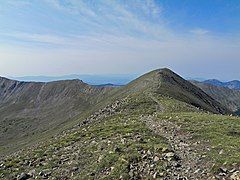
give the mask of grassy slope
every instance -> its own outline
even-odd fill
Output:
[[[77,123],[76,120],[83,119],[87,117],[90,112],[98,110],[98,106],[112,88],[98,87],[94,87],[86,84],[78,80],[60,81],[48,83],[27,83],[9,80],[3,78],[0,82],[0,156],[8,154],[26,146],[34,144],[59,132]]]
[[[196,142],[199,141],[204,142],[204,145],[209,147],[209,152],[199,152],[207,155],[212,161],[216,163],[216,167],[219,167],[224,164],[230,166],[235,163],[240,164],[240,118],[235,116],[221,115],[214,114],[207,112],[203,111],[199,111],[191,107],[187,104],[184,105],[182,102],[175,101],[174,99],[170,99],[162,98],[158,96],[159,101],[166,107],[164,112],[158,113],[157,117],[157,121],[165,120],[166,119],[177,124],[181,127],[183,131],[190,132],[193,136],[192,142]],[[179,109],[175,108],[177,107],[182,107]]]
[[[171,98],[154,94],[148,94],[140,93],[127,98],[127,102],[122,104],[118,109],[116,114],[111,115],[76,129],[63,133],[35,148],[30,148],[15,155],[7,158],[3,161],[5,168],[0,168],[0,174],[4,177],[15,177],[22,172],[27,172],[32,169],[35,169],[37,174],[50,171],[52,177],[61,177],[81,179],[97,178],[106,179],[114,179],[119,178],[128,179],[135,173],[135,177],[153,178],[152,172],[156,172],[165,174],[168,164],[162,159],[154,163],[154,167],[150,167],[152,160],[155,156],[162,157],[164,148],[168,147],[170,152],[171,149],[163,136],[162,137],[150,130],[139,118],[143,115],[152,115],[157,113],[156,121],[161,121],[167,119],[182,126],[182,130],[194,134],[192,142],[201,141],[204,146],[210,146],[209,152],[197,152],[205,154],[207,159],[212,162],[216,163],[212,170],[216,171],[224,162],[226,166],[232,166],[233,163],[240,163],[239,145],[240,119],[236,117],[209,114],[187,104]],[[150,97],[153,97],[159,101],[164,109],[162,113],[158,111],[158,104]],[[136,167],[137,171],[132,172],[130,167]],[[143,158],[144,151],[146,155],[148,160]],[[222,154],[218,153],[223,150]],[[144,170],[141,172],[142,166]]]
[[[129,176],[128,172],[129,164],[140,161],[140,156],[139,151],[147,151],[149,150],[154,154],[160,153],[162,149],[167,146],[164,139],[153,133],[147,128],[143,122],[139,121],[139,115],[143,113],[146,114],[152,114],[155,110],[155,103],[140,96],[137,100],[130,99],[131,102],[123,105],[120,109],[125,109],[123,112],[110,116],[101,120],[82,127],[79,129],[60,135],[56,138],[51,140],[36,148],[30,148],[28,152],[23,151],[18,155],[7,158],[5,165],[10,168],[1,171],[2,174],[7,175],[14,176],[20,172],[26,170],[28,164],[24,165],[20,164],[23,162],[30,161],[38,161],[47,162],[43,166],[33,167],[39,172],[43,169],[50,169],[56,166],[60,166],[59,171],[57,169],[53,174],[58,177],[70,174],[63,171],[76,166],[81,167],[81,171],[75,174],[76,178],[79,176],[83,179],[93,177],[97,178],[106,176],[107,177],[118,178],[121,174],[125,179]],[[70,158],[64,163],[59,165],[59,160],[62,155]],[[161,169],[161,163],[159,160],[157,167]],[[103,175],[109,171],[111,168],[111,173]],[[67,164],[72,160],[73,160],[73,164]],[[51,161],[48,160],[52,157]]]
[[[161,119],[169,119],[171,116],[171,120],[179,125],[181,125],[184,131],[191,132],[194,136],[193,141],[205,141],[206,145],[209,146],[210,150],[209,152],[201,152],[207,154],[217,165],[215,166],[219,166],[225,163],[227,165],[231,165],[234,163],[240,164],[240,151],[239,147],[240,143],[240,118],[236,117],[232,117],[226,116],[216,115],[205,113],[188,112],[186,113],[180,112],[182,113],[168,113],[158,114],[158,118],[161,122]]]

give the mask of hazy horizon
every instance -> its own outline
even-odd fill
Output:
[[[0,2],[0,76],[13,77],[30,76],[60,76],[72,74],[142,74],[155,69],[166,67],[171,69],[184,77],[227,80],[240,79],[239,69],[240,65],[240,1],[234,0],[225,1],[215,0],[210,1],[206,0],[200,1],[183,0],[185,1],[153,0],[114,1],[108,0],[93,1],[73,0],[50,0],[36,1],[24,0],[20,1],[14,0]]]
[[[155,70],[157,69],[151,69],[151,70],[141,73],[128,73],[117,74],[111,73],[107,74],[107,73],[98,74],[94,73],[82,74],[81,73],[77,74],[68,74],[50,75],[42,74],[36,75],[32,74],[28,74],[20,76],[13,76],[9,75],[3,76],[0,74],[0,77],[3,77],[15,80],[23,81],[27,81],[46,82],[53,81],[54,79],[61,80],[66,80],[73,79],[76,77],[96,77],[119,78],[126,78],[132,80],[151,71]],[[217,78],[213,76],[208,76],[210,77],[204,76],[206,77],[190,76],[184,76],[181,74],[175,71],[174,72],[178,74],[184,78],[188,80],[195,80],[200,81],[211,80],[215,79],[220,81],[225,82],[237,80],[240,81],[240,78],[228,78],[230,79],[222,78]],[[80,78],[76,78],[81,80],[83,80]],[[51,80],[46,80],[46,79],[50,79]],[[109,82],[107,83],[111,83],[113,82]]]
[[[78,79],[83,81],[86,83],[94,85],[106,84],[123,85],[124,85],[146,73],[142,73],[144,74],[69,74],[56,76],[40,75],[36,75],[16,76],[5,76],[5,78],[8,78],[14,80],[30,82],[49,82],[61,80],[69,80]],[[239,79],[217,79],[214,77],[205,78],[199,77],[186,77],[182,76],[187,80],[194,80],[202,82],[206,80],[211,80],[215,79],[220,81],[223,82],[227,82],[237,80],[239,81]]]

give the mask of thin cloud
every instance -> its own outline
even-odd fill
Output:
[[[181,67],[187,71],[192,68],[188,68],[189,64],[201,65],[204,64],[207,66],[228,59],[233,65],[239,58],[240,38],[234,35],[229,35],[221,36],[210,29],[195,28],[191,27],[184,30],[177,30],[169,26],[167,17],[163,15],[165,8],[155,1],[151,0],[116,1],[108,0],[91,1],[73,0],[64,1],[56,0],[45,0],[40,3],[44,8],[40,8],[32,1],[30,2],[31,6],[37,6],[38,11],[34,12],[34,18],[30,19],[35,22],[40,20],[35,30],[31,30],[31,21],[24,21],[25,16],[30,15],[33,11],[22,8],[24,12],[21,16],[23,23],[19,23],[20,25],[6,31],[0,30],[0,34],[1,44],[0,43],[1,58],[0,62],[1,72],[7,73],[7,69],[12,69],[14,62],[14,58],[18,60],[18,67],[13,71],[24,73],[27,67],[31,72],[63,74],[85,72],[89,71],[98,73],[106,70],[111,73],[124,71],[133,72],[140,72],[164,66],[175,67]],[[12,7],[8,12],[14,12],[17,8]],[[36,67],[29,67],[33,65],[37,63]],[[45,65],[49,68],[45,71]],[[59,65],[60,63],[61,67],[53,67]]]
[[[190,30],[190,32],[196,35],[205,35],[209,33],[209,31],[205,29],[197,28],[196,29]]]
[[[52,7],[62,11],[66,13],[77,13],[79,17],[78,20],[79,24],[84,25],[85,21],[91,32],[94,28],[95,32],[110,34],[109,33],[120,35],[118,34],[130,35],[139,34],[146,37],[158,38],[160,36],[166,36],[168,33],[168,31],[163,23],[160,16],[161,12],[161,8],[152,0],[138,1],[130,1],[125,4],[121,3],[118,1],[94,1],[91,3],[85,3],[89,1],[80,1],[70,0],[66,3],[62,3],[57,0],[46,0]],[[159,21],[157,25],[148,19],[154,19]],[[132,7],[137,7],[135,9]]]

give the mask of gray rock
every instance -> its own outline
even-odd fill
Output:
[[[20,174],[17,178],[17,180],[25,180],[31,177],[27,174],[23,172],[23,173]]]
[[[31,169],[28,173],[28,175],[32,177],[35,176],[36,172],[36,170],[34,168],[32,171]]]
[[[155,156],[153,160],[155,162],[159,161],[159,157],[157,156]]]
[[[156,171],[153,175],[153,178],[156,179],[158,174]]]
[[[133,177],[134,175],[133,171],[130,171],[129,174],[130,177]]]
[[[236,171],[236,169],[234,168],[228,171],[231,173],[232,173]]]
[[[230,177],[231,180],[240,180],[240,172],[238,171],[237,171],[233,173]]]
[[[174,157],[176,155],[172,152],[169,152],[165,154],[165,157],[170,158]]]
[[[226,168],[222,167],[220,167],[220,172],[225,173],[227,173],[228,170]]]
[[[39,176],[43,176],[44,174],[43,170],[42,172],[41,170],[39,173]]]
[[[74,167],[73,166],[72,171],[77,171],[79,168],[78,167]]]

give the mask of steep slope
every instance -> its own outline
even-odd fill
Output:
[[[221,87],[212,85],[209,84],[196,81],[191,81],[192,83],[200,88],[215,99],[223,105],[233,112],[235,112],[239,110],[240,108],[240,92],[239,90],[231,89],[225,87]]]
[[[218,80],[214,79],[211,79],[203,81],[203,83],[212,85],[222,87],[226,87],[230,89],[240,90],[240,81],[236,80],[231,81],[227,82],[222,82]]]
[[[40,137],[44,134],[50,134],[54,131],[62,128],[69,123],[76,117],[80,115],[84,115],[84,113],[90,111],[104,96],[108,92],[113,88],[107,87],[97,87],[88,85],[79,80],[75,80],[59,81],[47,83],[23,82],[15,81],[4,78],[0,78],[0,146],[7,151],[17,148],[24,145],[27,142],[35,141],[35,139]]]
[[[164,95],[178,100],[183,101],[199,108],[205,110],[215,113],[219,113],[223,114],[230,113],[230,111],[199,88],[191,83],[185,80],[174,72],[170,70],[165,68],[166,69],[159,69],[146,74],[133,81],[121,89],[119,89],[119,94],[129,94],[137,92],[143,92],[154,93]]]

